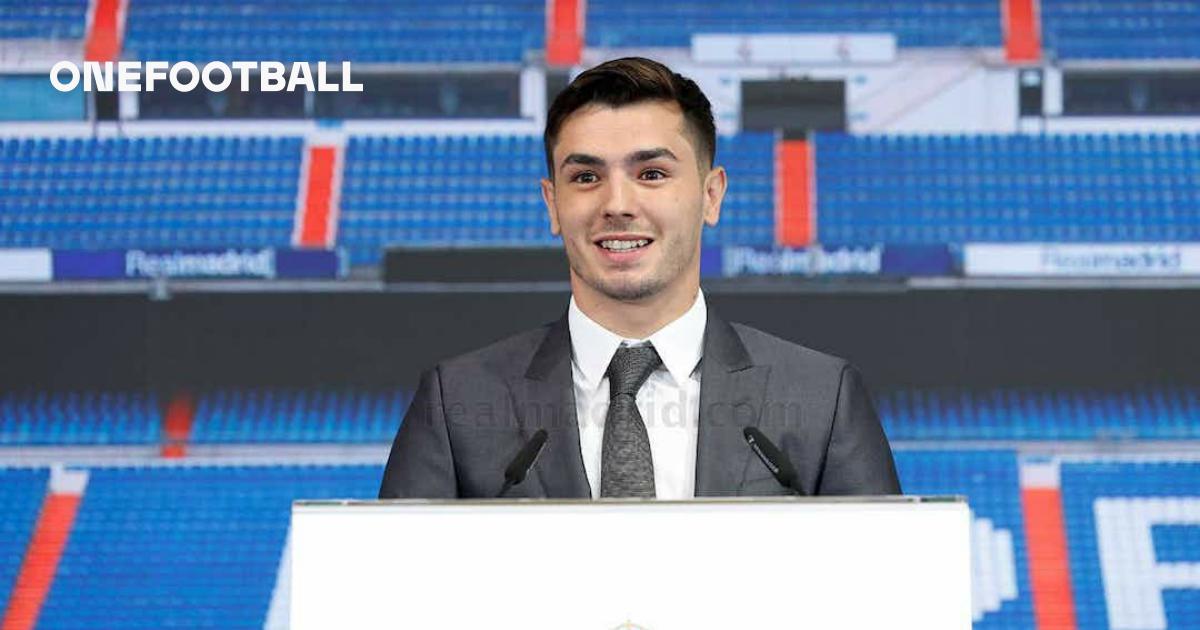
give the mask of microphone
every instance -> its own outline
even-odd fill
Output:
[[[798,495],[806,494],[799,484],[796,471],[786,454],[779,449],[756,427],[746,427],[743,432],[744,438],[751,449],[782,486],[791,490]]]
[[[502,489],[497,493],[496,498],[501,498],[514,486],[523,482],[543,448],[548,438],[547,430],[539,429],[525,444],[511,461],[504,471],[505,480]]]

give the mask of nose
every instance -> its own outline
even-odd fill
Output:
[[[616,176],[609,179],[608,196],[604,201],[604,218],[609,219],[627,219],[636,216],[637,194],[635,183],[626,177]]]

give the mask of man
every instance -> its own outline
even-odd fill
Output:
[[[696,84],[654,61],[630,57],[605,63],[581,74],[552,102],[544,136],[549,175],[540,182],[553,233],[562,237],[569,263],[572,297],[566,314],[555,322],[446,361],[425,373],[392,447],[379,497],[494,497],[503,489],[505,467],[540,428],[549,436],[527,479],[504,493],[510,497],[636,497],[674,499],[708,496],[788,494],[744,442],[743,429],[756,426],[784,452],[797,470],[798,485],[805,494],[900,494],[892,454],[859,373],[844,361],[722,319],[708,309],[699,282],[701,231],[717,223],[727,184],[726,170],[714,165],[715,129],[709,102]]]

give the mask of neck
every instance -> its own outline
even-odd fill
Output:
[[[694,304],[699,292],[699,277],[692,278],[676,287],[669,287],[660,292],[637,301],[625,301],[612,298],[597,291],[578,278],[572,270],[571,277],[572,293],[580,310],[591,319],[613,333],[629,339],[645,339],[682,315]]]

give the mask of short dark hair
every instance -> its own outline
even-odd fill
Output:
[[[549,176],[554,177],[553,149],[564,121],[573,113],[587,105],[598,104],[616,107],[648,101],[662,101],[673,102],[681,108],[686,124],[694,137],[697,155],[711,167],[715,159],[716,131],[710,102],[694,81],[674,72],[662,63],[641,57],[627,57],[605,62],[582,73],[557,95],[549,109],[543,138]]]

